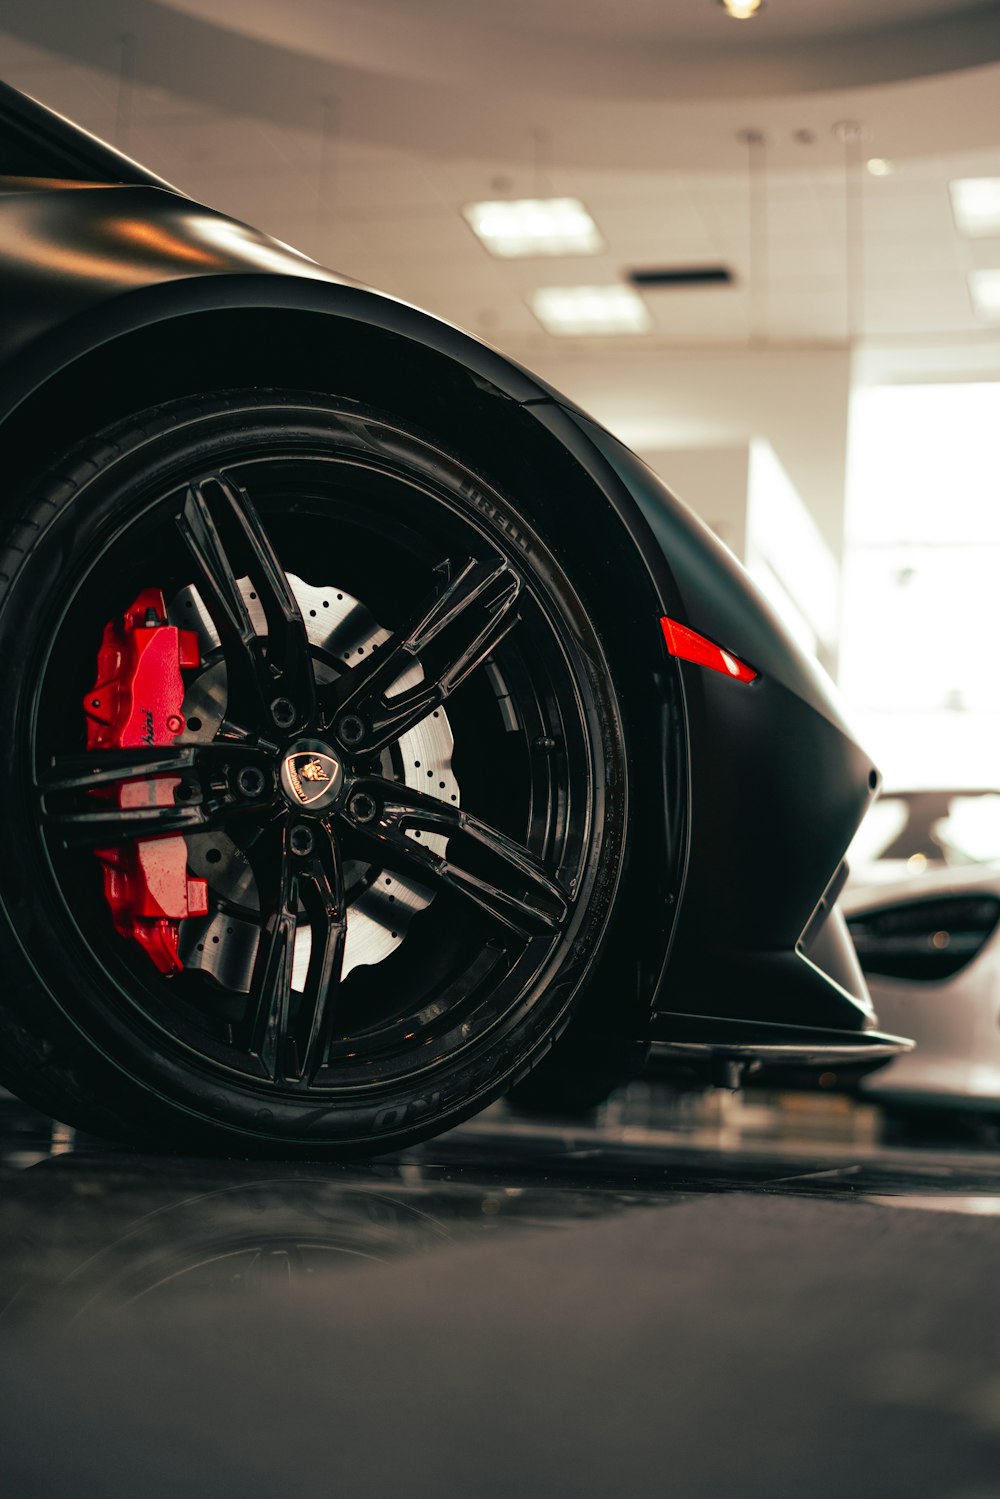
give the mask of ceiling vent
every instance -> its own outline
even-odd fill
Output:
[[[735,280],[732,270],[725,266],[695,266],[691,267],[677,267],[638,269],[628,272],[628,278],[632,284],[645,290],[660,288],[687,287],[703,285],[732,285]]]

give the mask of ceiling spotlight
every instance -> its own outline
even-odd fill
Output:
[[[884,177],[892,174],[895,170],[894,163],[887,159],[879,157],[874,157],[867,160],[866,164],[866,168],[869,174],[876,177]]]
[[[765,0],[719,0],[725,9],[728,15],[735,19],[749,19],[758,13],[763,7]]]

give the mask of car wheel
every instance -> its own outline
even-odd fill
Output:
[[[258,391],[185,399],[128,420],[66,456],[10,510],[0,557],[0,699],[6,730],[1,767],[6,814],[0,834],[0,1065],[5,1082],[25,1098],[88,1130],[181,1147],[332,1154],[395,1148],[470,1115],[526,1073],[563,1027],[592,974],[622,891],[628,796],[627,732],[599,635],[531,501],[520,502],[394,416],[321,395]]]
[[[996,1146],[1000,1133],[996,1116],[973,1109],[963,1110],[956,1108],[893,1104],[881,1106],[882,1121],[881,1138],[885,1144],[917,1147],[978,1145]]]

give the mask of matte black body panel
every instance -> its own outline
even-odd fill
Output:
[[[849,736],[850,732],[833,683],[814,658],[802,651],[734,556],[709,527],[675,496],[645,463],[598,423],[571,408],[590,441],[608,460],[638,506],[669,560],[685,623],[748,662],[771,682],[779,682]]]
[[[657,1010],[757,1018],[765,1022],[865,1028],[875,1024],[864,981],[839,915],[824,912],[805,942],[806,929],[879,787],[878,772],[850,734],[835,688],[820,666],[799,648],[728,549],[635,455],[591,419],[569,409],[583,442],[600,453],[614,479],[638,509],[662,552],[661,594],[666,612],[740,657],[761,674],[749,687],[714,671],[682,663],[690,775],[690,848],[684,895],[668,974],[658,997]]]
[[[656,847],[681,847],[677,869],[659,873],[677,919],[656,924],[656,1008],[663,1018],[675,1012],[858,1031],[875,1025],[850,942],[822,901],[878,782],[869,760],[853,741],[828,679],[793,642],[731,554],[618,440],[522,367],[465,333],[404,303],[337,276],[278,242],[184,197],[82,134],[78,160],[122,185],[79,189],[79,182],[0,181],[0,439],[17,430],[17,411],[53,388],[61,401],[95,349],[136,348],[136,335],[228,308],[234,313],[278,309],[309,316],[333,352],[346,328],[377,330],[400,348],[428,350],[441,368],[509,410],[567,457],[573,472],[600,493],[631,558],[640,557],[648,584],[648,614],[633,625],[647,692],[662,705],[663,732],[650,747],[657,763],[644,783],[650,805],[635,808],[636,819],[660,826]],[[751,687],[668,657],[659,630],[659,615],[669,614],[737,654],[761,674]],[[613,548],[592,558],[613,608],[617,583]],[[666,787],[674,780],[689,783],[685,827],[680,829]],[[53,128],[63,158],[73,155],[72,128],[60,120]],[[553,516],[572,515],[572,500],[563,494]]]

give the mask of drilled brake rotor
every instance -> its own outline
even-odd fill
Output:
[[[248,993],[260,938],[260,897],[247,854],[221,830],[186,835],[190,872],[207,882],[210,894],[209,915],[185,918],[180,930],[179,955],[185,967],[210,973],[227,989]],[[348,912],[343,967],[344,977],[355,967],[380,963],[400,946],[414,917],[431,903],[435,891],[412,879],[352,860],[344,867]],[[316,588],[291,573],[286,575],[305,624],[318,683],[327,683],[383,645],[391,636],[355,597],[334,588]],[[185,727],[176,742],[207,743],[214,738],[222,722],[227,702],[227,675],[219,635],[196,588],[190,586],[178,592],[167,608],[170,623],[197,635],[204,668],[187,683],[184,700]],[[453,736],[445,710],[441,706],[382,754],[381,774],[458,806],[461,792],[452,769]],[[311,933],[302,911],[296,934],[292,988],[303,988],[311,947]],[[248,578],[238,582],[255,630],[265,637],[267,621]],[[415,661],[385,694],[391,698],[423,680],[423,668]],[[444,854],[448,838],[424,831],[421,842],[434,853]]]

